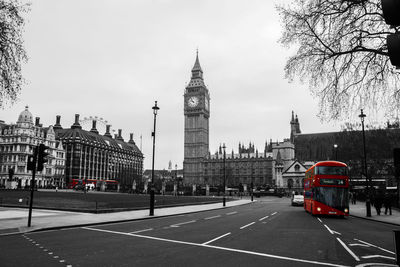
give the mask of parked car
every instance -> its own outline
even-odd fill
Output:
[[[304,196],[302,195],[293,195],[291,201],[291,205],[293,206],[297,205],[298,206],[303,205],[304,201]]]

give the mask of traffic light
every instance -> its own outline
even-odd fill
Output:
[[[43,164],[47,162],[48,162],[48,155],[50,154],[45,151],[48,149],[49,149],[49,147],[44,145],[45,144],[40,144],[39,147],[37,162],[37,171],[42,171],[43,169]]]
[[[383,15],[386,23],[393,27],[400,26],[400,0],[381,0]],[[389,57],[392,65],[397,66],[395,67],[400,68],[400,34],[396,29],[396,33],[390,34],[387,37],[387,45]]]

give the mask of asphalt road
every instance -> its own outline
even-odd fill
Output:
[[[393,226],[376,222],[353,218],[314,217],[304,211],[302,207],[291,207],[287,198],[263,198],[249,205],[183,215],[88,227],[67,229],[0,237],[0,266],[387,266],[396,266],[394,258]],[[380,262],[385,265],[375,265]]]

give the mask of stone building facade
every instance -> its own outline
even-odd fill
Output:
[[[268,186],[272,186],[273,182],[273,164],[272,151],[268,152],[268,147],[266,144],[266,151],[259,153],[251,143],[247,149],[244,145],[239,144],[238,154],[233,151],[230,153],[225,153],[225,161],[223,148],[220,146],[218,151],[214,155],[209,154],[205,159],[203,163],[204,169],[203,171],[204,183],[213,187],[217,187],[223,185],[224,173],[224,167],[225,169],[225,180],[226,187],[235,188],[243,187],[244,191],[253,184],[253,187]]]
[[[94,120],[90,131],[83,130],[79,122],[79,114],[75,114],[75,123],[69,128],[63,129],[60,123],[61,118],[57,115],[56,124],[53,126],[57,139],[61,141],[66,152],[66,162],[65,175],[67,184],[71,185],[75,179],[80,181],[95,180],[96,186],[101,190],[105,190],[115,183],[119,188],[112,188],[116,190],[130,191],[135,184],[142,180],[143,164],[143,155],[136,145],[133,139],[133,134],[130,134],[130,140],[126,143],[122,136],[122,130],[118,129],[118,134],[113,137],[110,133],[110,125],[107,126],[105,135],[101,135],[96,128],[96,121]]]
[[[33,121],[33,117],[27,106],[19,115],[16,124],[6,124],[0,120],[0,186],[11,188],[24,188],[30,186],[30,182],[32,177],[32,172],[27,170],[27,163],[28,155],[32,155],[33,151],[33,147],[43,143],[50,148],[46,151],[49,152],[48,161],[44,166],[43,171],[36,173],[36,184],[39,188],[44,187],[62,187],[65,183],[65,151],[62,143],[57,140],[54,130],[52,126],[44,127],[40,124],[40,120],[37,116],[34,125]],[[9,170],[12,169],[14,173],[11,182],[9,179]]]
[[[191,72],[192,73],[190,83],[185,87],[184,100],[184,159],[183,166],[185,182],[189,184],[200,184],[204,183],[203,172],[203,161],[209,151],[209,132],[210,100],[209,92],[204,82],[202,69],[199,62],[198,54],[197,53],[195,63]]]

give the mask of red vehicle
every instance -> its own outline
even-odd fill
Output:
[[[68,184],[68,188],[71,189],[75,189],[80,188],[82,191],[87,182],[88,185],[93,184],[96,189],[97,183],[103,184],[101,183],[105,183],[106,189],[109,190],[117,190],[118,186],[118,181],[114,180],[105,180],[87,179],[72,179]]]
[[[88,180],[82,179],[72,179],[68,184],[68,189],[73,189],[77,187],[75,186],[84,186],[86,183],[87,181],[87,184],[94,184],[96,187],[96,182],[97,184],[98,180],[92,179],[86,179]]]
[[[324,161],[322,162],[318,162],[306,171],[304,183],[304,209],[314,215],[328,215],[349,216],[349,187],[348,168],[346,164],[336,161]]]

